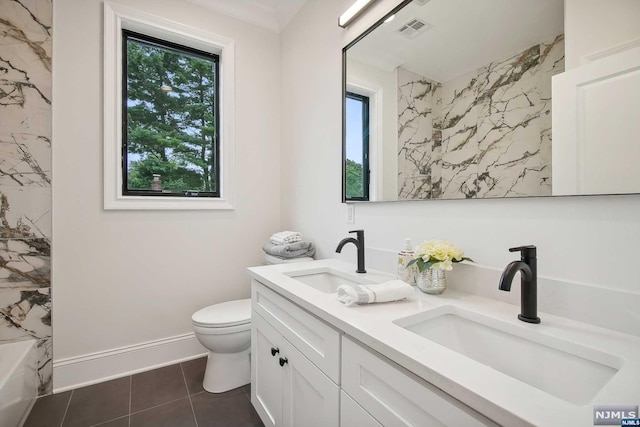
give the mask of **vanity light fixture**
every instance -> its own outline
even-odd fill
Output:
[[[345,28],[348,24],[371,4],[375,0],[357,0],[354,4],[345,11],[339,18],[338,23],[340,27]]]
[[[386,19],[385,19],[384,23],[388,23],[392,21],[395,17],[395,14],[394,14],[390,16]]]

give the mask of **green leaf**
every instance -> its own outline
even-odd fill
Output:
[[[347,158],[346,165],[346,195],[348,198],[353,197],[364,197],[363,184],[363,168],[362,164],[357,163]]]
[[[432,261],[426,261],[426,262],[421,258],[417,258],[416,260],[416,264],[418,268],[419,271],[422,272],[432,267],[435,263]]]

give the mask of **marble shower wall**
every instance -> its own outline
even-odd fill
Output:
[[[440,114],[442,95],[442,85],[417,74],[399,67],[397,71],[398,87],[398,141],[399,146],[398,161],[398,199],[428,199],[440,197],[441,179],[441,169],[440,154],[442,139]]]
[[[38,355],[39,395],[52,392],[52,350],[50,253],[51,241],[51,172],[52,4],[52,0],[0,0],[0,343],[33,338],[38,342]]]
[[[402,68],[398,68],[398,199],[514,197],[551,195],[551,76],[564,70],[564,36],[560,35],[552,40],[544,42],[503,60],[493,62],[476,70],[443,83],[434,81]]]

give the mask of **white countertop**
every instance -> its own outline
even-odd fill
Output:
[[[441,295],[426,295],[416,288],[410,299],[395,302],[347,307],[338,301],[335,293],[327,294],[304,284],[286,274],[300,270],[327,267],[378,283],[396,278],[388,274],[373,270],[361,275],[355,274],[355,266],[335,259],[255,267],[248,268],[252,277],[348,335],[363,343],[496,422],[505,426],[524,425],[546,426],[577,425],[593,425],[593,405],[640,405],[640,338],[566,319],[541,312],[542,324],[528,324],[516,319],[521,307],[450,289]],[[614,356],[620,369],[588,404],[582,406],[570,403],[509,376],[396,325],[392,321],[449,304],[523,329],[524,334],[528,328],[541,334]],[[571,381],[571,378],[558,378],[558,381]],[[486,286],[498,286],[489,282]],[[514,352],[513,358],[520,356]]]

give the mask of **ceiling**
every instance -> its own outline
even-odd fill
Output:
[[[267,29],[278,33],[283,30],[290,21],[308,0],[186,0],[188,1],[232,17]]]
[[[400,66],[440,82],[444,82],[494,61],[506,58],[543,41],[547,41],[564,32],[564,0],[424,0],[413,2],[397,13],[392,21],[383,24],[349,49],[349,57],[388,72]],[[400,34],[396,30],[416,17],[425,23],[426,30],[410,39]]]

